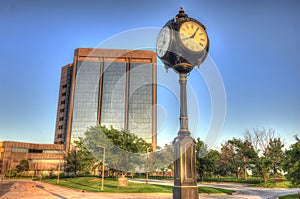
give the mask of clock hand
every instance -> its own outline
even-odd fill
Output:
[[[192,39],[190,38],[192,37],[184,37],[186,38],[182,38],[182,40]]]
[[[199,26],[194,33],[190,38],[194,38],[196,34],[199,29]]]

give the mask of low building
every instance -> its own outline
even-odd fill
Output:
[[[0,173],[4,175],[7,170],[15,170],[17,165],[19,165],[22,160],[27,160],[29,163],[29,173],[36,176],[41,175],[48,175],[52,172],[56,172],[58,169],[63,170],[62,166],[64,162],[64,156],[65,154],[64,145],[60,144],[38,144],[19,142],[9,141],[0,142]]]

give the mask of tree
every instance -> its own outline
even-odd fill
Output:
[[[160,170],[164,172],[166,168],[171,169],[173,172],[174,170],[174,149],[173,145],[165,145],[163,149],[150,153],[148,161],[149,169],[149,171],[155,171]]]
[[[216,150],[209,150],[209,151],[205,157],[203,158],[205,167],[205,173],[207,176],[211,176],[215,175],[215,174],[217,170],[217,164],[220,159],[220,153]]]
[[[269,145],[269,140],[272,140],[274,137],[275,133],[274,129],[271,128],[267,130],[264,128],[260,129],[256,128],[257,129],[253,129],[253,133],[250,132],[250,130],[246,130],[244,134],[244,139],[251,143],[252,143],[253,146],[256,152],[258,153],[260,152],[265,153]]]
[[[20,165],[19,163],[16,167],[17,172],[19,173],[24,171],[28,171],[29,169],[29,164],[28,160],[21,160]]]
[[[284,146],[281,141],[280,138],[276,138],[274,137],[275,133],[274,129],[270,128],[269,130],[264,129],[260,129],[256,128],[258,129],[253,129],[253,133],[251,133],[248,129],[244,134],[245,140],[252,143],[256,152],[259,156],[255,162],[255,171],[264,178],[264,182],[266,183],[266,179],[269,172],[272,171],[274,175],[275,179],[278,171],[279,170],[281,170],[281,164],[284,154],[282,149]]]
[[[237,158],[238,163],[240,163],[244,173],[244,177],[247,181],[247,168],[250,167],[253,159],[257,158],[258,155],[254,149],[252,143],[247,140],[241,141],[243,140],[239,139],[233,138],[234,139],[227,141],[230,143],[235,147],[235,151],[236,151],[235,155]]]
[[[205,177],[214,175],[217,170],[217,164],[220,158],[220,155],[218,151],[214,150],[207,150],[207,147],[204,142],[199,139],[201,138],[197,138],[196,145],[196,155],[197,153],[196,160],[196,168],[198,173],[202,180],[202,182],[204,177]]]
[[[220,158],[218,163],[217,164],[218,166],[217,173],[222,176],[227,176],[233,174],[234,172],[239,179],[240,174],[239,165],[240,164],[238,164],[234,145],[233,145],[227,141],[226,143],[221,144]]]
[[[90,127],[85,134],[84,142],[86,146],[93,154],[96,158],[100,160],[101,153],[99,153],[99,146],[105,147],[106,151],[106,157],[105,164],[106,164],[115,171],[133,171],[139,166],[140,168],[145,167],[147,154],[146,153],[148,148],[151,153],[152,149],[151,144],[148,143],[141,138],[125,130],[119,130],[115,129],[111,126],[109,129],[104,126],[97,126],[95,127]]]
[[[198,173],[202,180],[203,181],[205,170],[204,158],[207,153],[208,153],[207,148],[207,147],[204,142],[199,139],[201,138],[197,138],[196,143],[196,169]]]
[[[270,168],[272,164],[272,163],[269,158],[268,158],[264,156],[259,156],[261,157],[257,157],[257,159],[255,161],[255,166],[254,171],[258,174],[263,177],[263,178],[265,185],[267,181],[267,177],[270,170]]]
[[[297,186],[300,185],[300,139],[296,136],[295,135],[296,143],[292,144],[289,150],[286,151],[285,155],[286,155],[283,166],[284,170],[288,172],[287,175],[287,179],[290,180],[293,184]]]
[[[89,173],[92,169],[92,168],[95,164],[96,160],[92,154],[87,148],[84,144],[82,138],[79,138],[79,140],[75,140],[74,143],[66,157],[67,163],[66,171],[74,172],[75,176],[78,173]]]
[[[264,151],[264,156],[270,160],[270,168],[272,171],[274,175],[274,178],[276,178],[276,174],[282,169],[282,164],[284,157],[284,153],[282,149],[283,149],[284,145],[281,141],[280,138],[274,138],[269,140],[269,144],[265,152]]]

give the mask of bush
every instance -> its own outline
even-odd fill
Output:
[[[7,170],[5,173],[5,177],[16,177],[17,173],[15,170]]]

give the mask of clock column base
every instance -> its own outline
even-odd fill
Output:
[[[174,186],[173,189],[173,199],[199,199],[198,187],[196,186]]]

